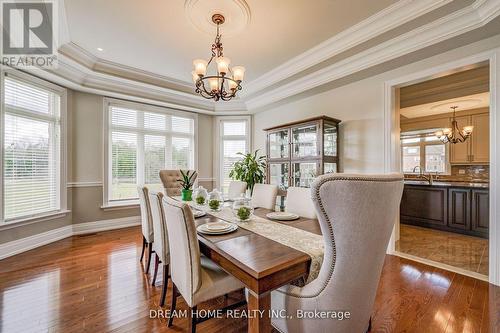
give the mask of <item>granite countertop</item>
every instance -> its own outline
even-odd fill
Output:
[[[489,189],[489,183],[482,183],[466,182],[462,182],[440,181],[434,181],[432,185],[427,181],[425,180],[409,180],[405,179],[404,183],[408,185],[430,186],[437,187],[465,187],[474,188]]]

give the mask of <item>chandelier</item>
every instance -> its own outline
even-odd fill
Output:
[[[453,109],[453,116],[451,124],[451,128],[444,128],[435,132],[435,134],[439,140],[446,144],[447,143],[455,144],[457,143],[461,143],[465,141],[469,138],[473,131],[474,126],[464,126],[461,130],[458,128],[458,124],[456,120],[456,110],[459,106],[452,106],[451,109]]]
[[[207,99],[221,100],[228,101],[236,96],[236,92],[242,89],[241,84],[246,69],[242,66],[236,66],[229,69],[230,59],[223,56],[223,47],[221,41],[221,36],[219,32],[219,26],[225,22],[224,16],[220,14],[213,14],[212,21],[217,25],[217,34],[211,49],[212,54],[211,58],[207,61],[203,59],[197,59],[193,61],[194,69],[192,73],[193,81],[196,87],[195,92]],[[208,73],[208,68],[215,58],[216,70],[211,71],[213,74]]]

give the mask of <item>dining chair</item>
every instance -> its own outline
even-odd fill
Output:
[[[193,214],[189,206],[170,197],[165,197],[166,220],[169,234],[170,258],[170,264],[172,288],[171,312],[175,312],[177,296],[181,295],[191,309],[187,313],[192,317],[188,321],[191,328],[187,330],[195,333],[197,324],[210,317],[197,318],[196,313],[198,304],[205,301],[222,296],[234,291],[244,288],[243,284],[231,275],[227,273],[208,258],[200,255],[197,233]],[[223,309],[234,308],[245,304],[240,302],[229,306]],[[168,322],[169,328],[173,323],[173,315]]]
[[[162,182],[165,190],[165,194],[168,196],[181,196],[182,186],[178,180],[183,178],[180,170],[160,170],[159,175]],[[197,175],[195,175],[193,181],[197,179]],[[193,170],[189,170],[190,173],[195,171]]]
[[[293,187],[289,187],[287,190],[285,212],[293,213],[306,218],[312,219],[316,219],[316,213],[311,196],[311,188]]]
[[[312,186],[312,198],[325,244],[323,261],[318,277],[314,280],[302,287],[288,285],[272,292],[272,310],[284,310],[289,314],[295,314],[299,311],[330,310],[350,311],[350,319],[339,320],[283,318],[277,317],[272,319],[272,323],[278,331],[290,333],[309,332],[333,332],[340,333],[363,332],[371,330],[371,314],[388,244],[397,216],[403,189],[403,176],[399,174],[368,175],[346,174],[328,174],[317,177]]]
[[[276,200],[277,195],[278,191],[278,187],[276,185],[266,184],[255,184],[253,190],[251,201],[253,206],[273,210],[275,210]]]
[[[150,198],[154,235],[153,249],[155,253],[155,262],[154,273],[152,279],[152,285],[155,285],[160,262],[162,264],[163,276],[163,283],[160,301],[160,306],[164,306],[165,302],[166,293],[168,285],[169,264],[170,260],[169,253],[169,242],[164,210],[163,203],[164,194],[160,192],[158,193],[150,193]]]
[[[149,197],[149,191],[147,187],[143,186],[138,186],[137,188],[139,197],[141,218],[141,223],[143,238],[141,255],[140,260],[142,263],[146,248],[148,252],[147,255],[146,269],[145,273],[148,274],[149,272],[153,249],[152,244],[154,240],[154,233],[152,217],[151,212],[151,207]]]
[[[247,188],[247,183],[242,181],[230,181],[228,189],[228,199],[233,200],[240,197],[242,195],[244,195]]]

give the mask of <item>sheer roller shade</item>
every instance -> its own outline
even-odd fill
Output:
[[[7,75],[4,80],[4,99],[5,107],[3,137],[3,218],[7,221],[34,216],[45,213],[61,210],[60,196],[61,176],[60,96],[51,91]]]
[[[249,148],[248,131],[248,120],[222,120],[220,128],[221,141],[221,145],[220,149],[221,153],[220,170],[221,187],[224,193],[227,193],[231,179],[229,174],[233,167],[234,163],[243,157],[237,153],[247,153]]]
[[[154,191],[159,191],[163,188],[158,172],[163,169],[190,169],[194,167],[194,118],[130,108],[111,104],[109,108],[109,160],[108,201],[132,200],[137,199],[137,185],[144,184]]]

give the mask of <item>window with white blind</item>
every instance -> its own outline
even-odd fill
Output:
[[[2,72],[2,133],[1,138],[3,146],[1,160],[2,185],[1,190],[2,201],[1,210],[1,221],[10,222],[59,212],[65,209],[66,198],[63,144],[65,101],[65,90],[46,82],[22,73],[10,70]]]
[[[154,190],[160,191],[163,187],[159,175],[159,171],[165,169],[193,169],[195,165],[195,126],[196,116],[192,114],[128,102],[106,99],[106,122],[108,141],[106,147],[107,163],[106,161],[107,175],[104,197],[105,205],[121,204],[137,200],[137,185],[143,184]]]
[[[218,147],[219,163],[218,170],[219,168],[218,183],[223,193],[227,193],[231,179],[229,175],[234,163],[243,157],[237,153],[247,153],[250,149],[250,117],[218,117],[217,120],[219,136],[219,143]]]

